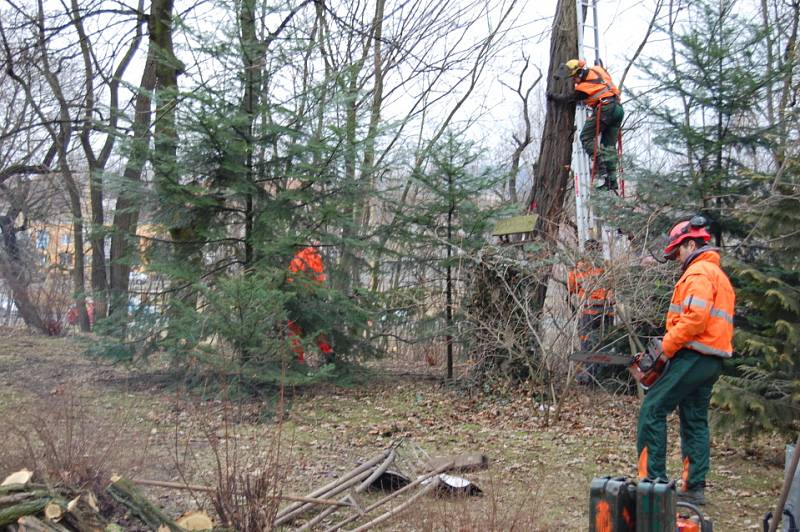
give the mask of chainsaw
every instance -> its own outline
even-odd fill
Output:
[[[621,353],[594,351],[578,351],[569,355],[569,360],[577,362],[627,366],[628,370],[635,380],[640,383],[645,390],[650,388],[668,368],[669,360],[663,353],[660,340],[652,338],[646,348],[632,357]]]

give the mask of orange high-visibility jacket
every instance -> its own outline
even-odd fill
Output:
[[[585,305],[583,314],[588,315],[596,315],[601,313],[610,314],[611,300],[611,290],[601,286],[601,277],[604,273],[604,269],[584,262],[579,262],[577,269],[570,271],[568,275],[568,281],[567,286],[570,294],[575,293]],[[589,291],[587,298],[587,290]]]
[[[595,65],[586,70],[583,76],[575,78],[575,90],[587,95],[584,103],[590,107],[595,107],[601,99],[608,98],[613,96],[620,97],[620,91],[614,84],[611,77],[605,69],[599,65]]]
[[[662,342],[663,352],[670,358],[679,350],[683,348],[691,349],[703,354],[728,358],[732,356],[733,322],[735,299],[735,293],[729,279],[720,266],[720,257],[716,250],[707,250],[696,257],[683,273],[675,287],[666,320],[666,333]]]
[[[318,250],[314,246],[309,246],[296,253],[289,265],[289,272],[304,272],[308,274],[311,279],[321,283],[326,280],[322,258]],[[287,279],[291,282],[291,278]]]

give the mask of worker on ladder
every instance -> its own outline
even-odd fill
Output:
[[[573,78],[575,94],[565,96],[548,93],[546,98],[561,102],[581,101],[593,111],[587,119],[580,134],[580,138],[584,149],[593,162],[593,176],[602,178],[598,188],[616,191],[618,187],[617,179],[618,156],[616,147],[622,122],[624,117],[624,112],[620,99],[620,91],[614,84],[610,75],[600,63],[588,68],[584,59],[571,59],[558,68],[555,75],[556,79]]]

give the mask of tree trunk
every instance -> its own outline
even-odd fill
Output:
[[[129,283],[132,255],[137,251],[138,243],[136,236],[140,209],[137,188],[140,183],[143,170],[149,152],[151,115],[151,93],[155,87],[155,49],[151,40],[135,104],[131,153],[123,173],[124,183],[116,202],[113,223],[114,231],[111,242],[110,271],[110,315],[124,314],[127,310]]]
[[[245,141],[245,162],[248,186],[255,188],[254,162],[253,158],[255,146],[253,135],[256,113],[260,103],[260,90],[262,86],[264,77],[263,73],[264,57],[266,50],[266,44],[258,39],[256,26],[257,16],[257,3],[253,0],[246,0],[240,3],[240,14],[241,50],[243,66],[244,90],[240,104],[240,109],[247,119],[247,133]],[[254,197],[253,191],[249,188],[244,197],[245,209],[245,264],[250,265],[254,260],[253,235]]]
[[[563,216],[565,195],[571,180],[570,170],[574,133],[575,104],[548,99],[542,139],[534,181],[528,204],[534,205],[538,218],[535,229],[535,234],[546,242],[552,242],[556,239]],[[571,79],[557,80],[553,76],[559,65],[577,56],[577,14],[575,0],[559,0],[552,28],[550,56],[550,62],[547,78],[547,93],[564,95],[573,91]],[[546,295],[547,280],[545,278],[537,291],[535,308],[542,308]]]
[[[539,216],[535,230],[538,236],[547,240],[553,240],[557,235],[562,218],[565,195],[571,180],[570,168],[574,133],[575,104],[547,99],[546,114],[538,161],[538,166],[530,199],[532,204],[536,204],[536,212]],[[563,95],[573,91],[571,79],[557,80],[553,76],[559,65],[577,56],[577,21],[576,6],[574,0],[559,0],[556,14],[552,29],[550,59],[547,80],[547,93]]]
[[[164,205],[172,209],[175,195],[181,187],[177,156],[176,112],[178,92],[177,80],[184,67],[174,55],[172,32],[172,11],[175,0],[153,0],[150,21],[150,35],[156,51],[156,99],[153,160],[155,188]],[[172,279],[170,292],[172,297],[180,298],[189,307],[193,306],[197,297],[193,290],[182,290],[183,285],[187,287],[199,276],[202,269],[202,245],[198,244],[197,219],[188,219],[185,211],[179,214],[173,213],[166,223],[172,242],[172,261],[181,265],[182,273]]]
[[[31,300],[28,290],[28,283],[24,282],[21,273],[23,270],[20,264],[16,263],[14,259],[6,261],[4,257],[0,259],[0,273],[11,291],[13,301],[23,320],[26,325],[39,331],[45,334],[49,334],[47,327],[41,318],[36,307]]]
[[[25,281],[25,265],[21,258],[16,235],[20,231],[25,229],[15,227],[14,221],[19,214],[21,205],[12,205],[6,216],[0,216],[0,229],[2,233],[4,254],[0,254],[0,274],[5,281],[11,291],[13,301],[26,325],[45,334],[49,334],[47,327],[39,314],[38,310],[31,299],[28,289],[29,283]]]
[[[6,508],[0,509],[0,526],[16,523],[19,518],[31,514],[36,514],[43,510],[46,505],[51,502],[51,498],[41,498],[30,501],[28,501]]]
[[[91,39],[86,33],[83,21],[86,14],[82,14],[78,0],[71,0],[72,21],[79,38],[79,44],[84,65],[83,119],[80,132],[80,141],[88,164],[91,217],[89,236],[92,253],[91,258],[91,283],[94,300],[94,318],[105,318],[108,313],[109,283],[105,252],[105,230],[103,173],[117,139],[117,127],[119,116],[119,85],[128,66],[131,62],[142,39],[143,17],[138,17],[135,37],[117,65],[108,84],[109,96],[108,122],[98,128],[97,119],[98,112],[95,93],[95,65]],[[93,133],[99,129],[104,129],[106,134],[105,140],[98,154],[96,154]],[[143,0],[139,0],[138,11],[143,12]],[[101,70],[100,77],[105,78]]]
[[[68,197],[72,219],[72,225],[74,252],[72,275],[74,299],[78,315],[78,320],[81,330],[87,332],[91,329],[86,305],[85,292],[85,251],[83,243],[83,219],[80,190],[75,180],[73,172],[68,159],[68,148],[72,135],[70,108],[59,81],[50,65],[45,32],[43,2],[39,0],[38,5],[39,48],[42,53],[43,74],[59,105],[59,117],[60,121],[58,133],[51,131],[57,155],[58,167],[63,176]]]

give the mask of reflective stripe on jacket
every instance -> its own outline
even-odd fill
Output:
[[[578,268],[569,272],[568,277],[568,290],[570,294],[576,293],[584,306],[583,314],[588,315],[607,314],[612,315],[612,300],[611,290],[606,288],[601,285],[602,281],[601,277],[605,272],[603,268],[593,266],[584,262],[579,262]],[[589,292],[587,297],[587,289]]]
[[[688,266],[675,286],[666,320],[666,332],[662,344],[664,353],[671,358],[679,350],[683,348],[691,349],[703,354],[728,358],[732,356],[733,321],[735,300],[735,293],[727,276],[721,268],[719,254],[712,249],[699,254]]]
[[[314,246],[309,246],[297,252],[289,265],[289,271],[294,273],[299,272],[306,272],[310,278],[320,283],[326,280],[322,258],[318,250]],[[293,278],[289,277],[287,281],[291,282]]]
[[[620,93],[619,89],[615,86],[608,72],[601,66],[595,65],[588,69],[583,76],[575,79],[575,90],[588,96],[583,102],[590,107],[595,107],[601,99],[614,96],[619,97]]]

